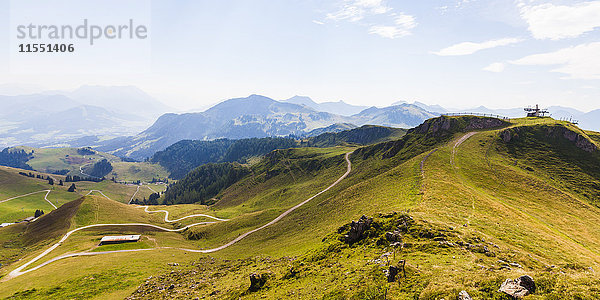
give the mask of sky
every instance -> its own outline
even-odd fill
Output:
[[[28,90],[70,90],[82,85],[134,85],[176,109],[200,108],[230,98],[260,94],[276,99],[284,99],[297,95],[309,96],[318,102],[343,100],[351,104],[385,106],[398,101],[417,101],[449,107],[472,107],[482,105],[493,108],[522,107],[538,103],[543,106],[560,105],[587,111],[600,108],[600,1],[500,0],[438,0],[420,1],[368,0],[280,0],[159,1],[143,0],[121,1],[72,1],[13,0],[0,2],[0,39],[5,40],[0,45],[0,87],[26,86]],[[148,28],[145,39],[98,39],[92,46],[87,39],[17,39],[17,26],[33,24],[80,25],[84,19],[103,28],[109,24],[126,24],[131,20]],[[19,43],[74,43],[74,53],[18,53]]]

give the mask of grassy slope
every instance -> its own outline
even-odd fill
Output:
[[[67,186],[49,185],[47,180],[26,177],[18,174],[18,172],[23,170],[6,167],[0,167],[0,200],[8,199],[17,196],[44,190],[52,190],[52,192],[46,197],[58,207],[67,202],[76,199],[78,195],[66,192]],[[36,209],[41,209],[48,213],[54,209],[44,198],[47,192],[42,192],[27,196],[0,203],[0,222],[12,222],[19,221],[27,217],[33,216]],[[56,178],[64,178],[61,176],[51,175]],[[41,173],[45,177],[49,175]],[[37,171],[32,173],[39,174]]]
[[[145,162],[116,162],[112,164],[113,170],[107,177],[112,177],[114,176],[117,180],[130,182],[140,180],[143,182],[150,182],[153,178],[162,179],[167,178],[169,174],[163,167],[158,164],[149,163]]]
[[[539,297],[589,295],[598,284],[596,276],[589,273],[587,267],[598,269],[600,248],[598,210],[585,195],[593,195],[592,191],[581,190],[575,193],[566,185],[549,177],[576,162],[555,165],[556,170],[547,167],[531,166],[532,161],[514,155],[499,138],[500,129],[478,133],[466,141],[456,150],[454,166],[450,164],[454,143],[443,144],[425,162],[425,178],[421,177],[419,165],[425,153],[415,156],[427,148],[416,149],[412,154],[400,151],[394,158],[381,159],[381,154],[370,156],[354,155],[352,174],[338,186],[310,202],[275,225],[251,235],[240,243],[212,255],[228,259],[242,259],[242,268],[218,276],[220,280],[214,282],[222,292],[226,291],[234,296],[247,287],[247,273],[261,270],[274,272],[273,286],[250,296],[320,298],[334,289],[342,296],[358,295],[360,286],[374,285],[375,290],[383,287],[381,268],[368,262],[387,250],[381,247],[370,246],[327,252],[324,259],[305,259],[311,270],[292,280],[283,279],[290,266],[290,261],[257,260],[248,262],[246,258],[258,255],[295,256],[328,246],[320,240],[341,225],[364,214],[409,209],[414,218],[437,228],[451,228],[458,239],[471,240],[475,237],[494,250],[495,258],[458,247],[445,250],[430,245],[406,251],[401,257],[408,260],[409,278],[398,284],[388,285],[390,298],[401,299],[416,296],[427,298],[455,297],[459,290],[465,289],[477,297],[502,297],[494,292],[503,279],[527,273],[541,280]],[[194,243],[201,247],[216,245],[231,239],[237,234],[266,222],[282,211],[328,185],[343,173],[344,165],[341,154],[348,150],[302,149],[290,156],[283,156],[274,167],[280,171],[279,175],[263,181],[243,181],[231,187],[218,197],[222,200],[211,208],[217,215],[236,218],[230,222],[211,226],[193,232],[204,238]],[[73,260],[66,260],[47,267],[47,271],[81,266],[84,259],[88,263],[85,270],[91,274],[103,274],[103,270],[90,266],[94,263],[104,266],[110,260],[124,261],[137,255],[131,253]],[[303,163],[318,150],[331,158],[322,162],[327,172],[310,173]],[[47,287],[60,285],[67,279],[85,283],[83,272],[42,284]],[[525,269],[499,270],[498,258],[521,264]],[[546,119],[515,120],[512,126],[554,123]],[[8,284],[15,288],[22,280],[40,278],[42,272],[34,272]],[[191,256],[176,252],[168,252],[182,262],[189,261]],[[85,291],[114,282],[104,278]],[[153,254],[152,260],[167,259],[161,249]],[[205,267],[218,274],[217,266],[206,262]],[[152,271],[164,269],[157,263],[147,266]],[[597,179],[583,171],[582,175],[588,181]],[[235,263],[223,261],[225,270]],[[188,206],[174,208],[181,214]],[[137,267],[141,261],[134,259],[130,264]],[[565,143],[566,151],[577,151]],[[132,291],[133,283],[122,291]],[[114,266],[116,274],[124,271]],[[360,278],[372,278],[369,283]],[[205,296],[214,289],[208,287]]]
[[[117,157],[106,153],[98,152],[92,155],[81,155],[77,153],[77,148],[34,148],[21,146],[23,147],[14,147],[17,148],[21,148],[28,152],[34,151],[33,158],[26,163],[34,169],[44,172],[48,172],[66,169],[70,170],[70,174],[79,175],[79,167],[91,164],[104,158],[112,162],[121,160]]]
[[[46,266],[42,269],[0,284],[0,297],[11,295],[16,291],[60,285],[62,290],[40,295],[31,295],[26,297],[38,297],[60,299],[82,295],[102,294],[102,298],[114,292],[115,297],[125,297],[143,278],[161,271],[168,267],[166,261],[186,262],[193,258],[184,255],[180,250],[158,249],[149,252],[114,254],[63,260]],[[66,205],[53,213],[44,216],[27,228],[11,227],[15,230],[0,229],[0,242],[11,240],[13,244],[17,244],[24,250],[18,253],[14,251],[12,259],[20,258],[21,262],[14,264],[10,268],[3,267],[0,272],[5,275],[12,267],[29,260],[57,241],[68,230],[91,224],[108,223],[149,223],[171,228],[179,226],[163,222],[164,214],[148,214],[138,207],[127,205],[98,196],[87,196]],[[88,251],[101,251],[131,249],[145,249],[157,247],[194,247],[181,234],[162,232],[144,227],[105,227],[85,230],[75,233],[58,248],[37,262],[33,266],[65,253]],[[102,236],[115,234],[143,234],[142,242],[126,245],[96,246]],[[62,272],[57,276],[46,276],[65,268],[70,269],[68,273]],[[70,282],[78,282],[82,287],[65,283],[64,279]],[[89,276],[99,278],[94,282],[89,282]],[[124,281],[121,275],[129,278]],[[16,232],[25,230],[24,234]],[[174,259],[175,252],[178,256]]]
[[[525,166],[532,161],[512,157],[499,137],[501,129],[477,133],[458,148],[455,159],[456,168],[450,164],[454,142],[441,147],[429,157],[425,164],[425,182],[420,179],[419,163],[423,155],[408,160],[392,168],[377,160],[354,161],[355,172],[337,188],[303,207],[271,228],[257,233],[216,255],[226,258],[243,258],[261,254],[277,256],[298,255],[308,249],[320,248],[321,238],[352,218],[356,219],[362,214],[408,209],[415,218],[442,228],[453,228],[460,239],[478,238],[495,251],[496,257],[492,257],[459,249],[444,251],[429,249],[407,252],[403,256],[423,284],[412,290],[406,285],[415,284],[413,277],[399,285],[389,285],[392,298],[403,299],[402,291],[410,290],[425,298],[455,297],[459,290],[466,289],[473,295],[484,297],[503,297],[495,292],[503,279],[527,273],[541,280],[542,294],[546,297],[571,297],[593,293],[597,278],[588,272],[588,267],[599,268],[600,242],[598,238],[600,211],[590,203],[594,200],[581,195],[592,195],[593,190],[574,194],[566,186],[548,180],[550,174],[556,173],[575,162],[569,160],[554,166],[555,170],[541,169],[534,172],[526,171]],[[282,278],[289,268],[288,263],[280,264],[272,263],[254,270],[273,269],[277,275],[273,285],[278,287],[259,292],[256,297],[277,297],[295,290],[296,295],[312,298],[324,296],[323,287],[358,287],[338,282],[332,284],[327,282],[328,274],[369,270],[368,261],[383,253],[385,249],[368,247],[359,258],[347,251],[318,269],[297,282],[289,282]],[[221,287],[235,294],[235,290],[242,291],[247,287],[247,277],[232,275]],[[545,119],[515,120],[512,126],[560,123]],[[521,264],[525,269],[499,270],[498,259]],[[547,149],[549,155],[553,151],[577,151],[573,144],[564,144],[562,149]],[[361,174],[366,169],[380,169],[385,171],[378,175],[367,172]],[[352,281],[364,275],[346,275],[345,280]],[[314,286],[318,277],[317,292],[306,287]],[[418,196],[422,183],[425,187],[423,196]],[[208,227],[206,239],[210,240],[211,231]],[[588,180],[592,180],[586,173],[579,173]],[[338,261],[346,255],[350,256],[348,260]]]
[[[34,169],[43,172],[50,172],[62,170],[69,170],[69,174],[81,176],[80,167],[86,168],[105,158],[113,165],[113,171],[107,177],[109,178],[114,176],[118,181],[150,181],[154,178],[166,178],[169,174],[161,165],[144,162],[122,162],[120,158],[110,154],[96,151],[96,154],[90,155],[80,155],[77,151],[78,148],[35,148],[20,146],[15,149],[23,149],[28,152],[34,151],[33,158],[26,163]]]

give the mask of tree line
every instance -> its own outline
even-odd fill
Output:
[[[217,163],[219,164],[210,163],[199,167],[190,172],[185,178],[169,186],[164,193],[163,204],[167,205],[176,204],[192,203],[209,204],[213,203],[212,199],[222,190],[230,186],[241,179],[246,175],[250,174],[251,170],[237,163]]]
[[[236,140],[221,139],[210,141],[188,140],[183,140],[172,145],[165,149],[154,154],[148,161],[158,163],[164,167],[170,172],[170,176],[175,179],[180,179],[193,169],[199,166],[210,163],[236,162],[243,163],[250,157],[263,155],[277,149],[281,149],[297,147],[299,142],[291,138],[271,137],[266,138],[252,138]]]

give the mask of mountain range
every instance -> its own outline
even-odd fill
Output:
[[[97,149],[120,156],[143,159],[181,140],[209,140],[221,138],[238,139],[256,137],[281,136],[304,136],[316,129],[328,127],[335,124],[340,124],[333,127],[346,129],[367,124],[406,128],[413,127],[432,117],[437,115],[411,104],[405,104],[383,108],[372,107],[350,116],[345,116],[316,110],[304,104],[296,104],[289,101],[279,101],[260,95],[250,95],[249,97],[232,99],[222,102],[203,112],[197,113],[175,114],[164,114],[149,128],[135,136],[107,141],[101,144]]]
[[[337,102],[326,102],[318,103],[314,102],[311,98],[304,96],[293,96],[295,97],[280,101],[282,102],[296,104],[306,106],[318,111],[326,112],[345,116],[349,116],[360,113],[360,112],[369,107],[365,106],[358,106],[349,104],[341,100]]]
[[[40,146],[44,147],[53,146],[73,145],[73,140],[88,136],[96,136],[98,140],[105,136],[109,137],[124,136],[135,134],[148,127],[158,116],[172,109],[136,88],[128,86],[119,87],[83,86],[74,91],[49,91],[35,94],[25,95],[0,96],[0,147],[19,145]]]
[[[23,145],[38,147],[54,147],[65,146],[78,147],[91,146],[124,157],[143,159],[181,140],[211,140],[221,138],[233,139],[275,136],[311,136],[327,132],[337,132],[365,125],[377,125],[401,128],[408,128],[416,126],[425,120],[445,113],[464,112],[501,115],[513,118],[525,116],[522,108],[502,109],[492,109],[484,106],[468,109],[448,109],[438,105],[430,105],[416,101],[412,103],[397,102],[390,106],[381,108],[352,105],[342,101],[317,103],[307,96],[296,96],[283,100],[277,100],[258,95],[226,100],[202,112],[174,114],[165,112],[174,110],[135,87],[83,86],[73,91],[50,91],[27,95],[0,96],[0,147]],[[600,110],[584,112],[568,107],[553,106],[548,108],[555,119],[577,120],[583,129],[600,130]]]

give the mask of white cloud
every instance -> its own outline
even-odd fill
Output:
[[[417,24],[414,16],[403,14],[405,13],[399,13],[394,22],[398,26],[407,30],[416,27]]]
[[[313,23],[320,25],[324,25],[326,23],[316,20],[312,20]]]
[[[390,26],[380,25],[374,25],[370,27],[369,32],[371,34],[376,34],[382,37],[386,38],[393,39],[406,36],[411,34],[410,29],[415,28],[417,24],[414,17],[406,14],[401,13],[395,18],[394,23],[395,25]]]
[[[498,73],[504,71],[505,67],[505,64],[503,63],[493,63],[482,69],[486,71],[494,72]]]
[[[550,3],[532,6],[521,1],[519,5],[521,16],[528,24],[528,28],[535,39],[549,39],[554,40],[577,37],[587,32],[593,31],[595,28],[600,27],[600,1],[593,1],[576,4],[571,6],[550,4]]]
[[[551,66],[555,65],[560,67],[550,70],[553,72],[563,73],[568,75],[567,79],[600,79],[600,54],[600,42],[583,44],[562,49],[552,52],[530,55],[511,62],[512,64],[521,65],[547,65]]]
[[[479,43],[471,42],[465,42],[459,43],[443,49],[437,52],[432,52],[435,54],[441,56],[448,56],[469,55],[481,50],[504,46],[520,42],[522,41],[522,39],[516,38],[502,38],[504,39],[499,39],[487,41]]]
[[[406,32],[394,26],[387,26],[375,25],[370,27],[369,32],[371,34],[376,34],[382,37],[392,39],[408,35],[411,32]]]
[[[355,22],[362,21],[368,17],[380,16],[378,22],[374,23],[359,22],[363,26],[369,26],[369,34],[375,34],[385,38],[393,39],[409,35],[411,34],[411,29],[417,26],[415,17],[401,12],[399,13],[392,12],[393,8],[387,5],[386,0],[345,0],[339,10],[333,13],[328,13],[325,18],[336,21],[344,21]],[[385,18],[387,22],[381,22],[381,17]]]
[[[333,13],[328,13],[326,18],[338,21],[343,20],[347,20],[353,22],[359,21],[363,19],[369,15],[373,15],[384,14],[392,10],[383,0],[345,0],[341,8],[337,11]]]

